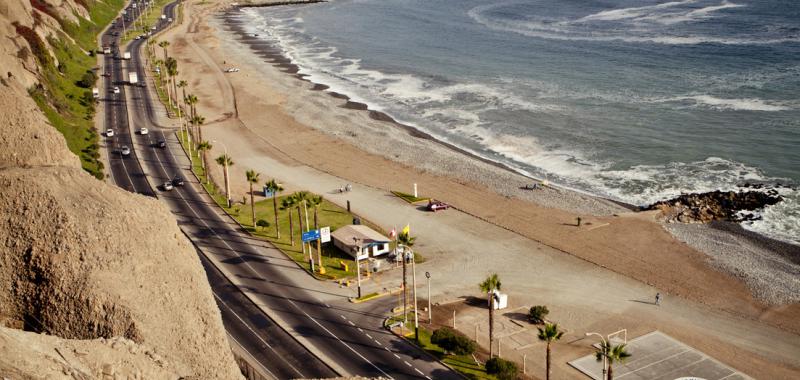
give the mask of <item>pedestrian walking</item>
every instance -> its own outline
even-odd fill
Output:
[[[660,306],[661,297],[660,293],[656,292],[658,293],[655,296],[655,304],[656,306]]]

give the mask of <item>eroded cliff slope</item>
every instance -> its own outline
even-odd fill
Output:
[[[79,159],[70,152],[62,135],[47,122],[27,91],[38,82],[38,61],[19,51],[32,47],[15,32],[21,25],[32,29],[44,39],[57,32],[58,24],[35,23],[36,13],[29,0],[9,0],[0,4],[0,30],[5,38],[0,39],[0,75],[0,263],[0,326],[0,375],[15,378],[74,378],[75,372],[99,378],[111,372],[131,378],[169,378],[230,379],[241,378],[229,348],[219,314],[200,262],[190,242],[182,235],[172,215],[156,200],[132,194],[98,180],[82,170]],[[57,3],[75,17],[85,16],[71,0]]]

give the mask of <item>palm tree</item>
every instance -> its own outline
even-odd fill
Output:
[[[294,192],[293,197],[295,200],[295,204],[297,211],[301,236],[303,231],[304,227],[302,216],[302,210],[306,204],[306,202],[309,197],[309,192],[305,191]],[[301,240],[301,244],[305,244],[302,242]],[[307,220],[306,223],[307,226]]]
[[[190,120],[194,120],[194,119],[196,115],[196,110],[195,106],[198,102],[198,98],[194,95],[193,94],[189,94],[189,95],[184,98],[186,98],[186,102],[190,107],[191,115]]]
[[[623,363],[631,354],[626,351],[626,344],[621,344],[612,346],[610,342],[604,341],[596,352],[596,360],[601,361],[605,358],[607,361],[608,369],[607,376],[608,380],[613,380],[613,372],[612,365],[616,362]]]
[[[281,184],[277,183],[275,179],[272,179],[265,184],[266,189],[273,194],[272,199],[273,197],[273,203],[275,219],[276,237],[278,239],[280,239],[280,233],[279,226],[278,215],[277,194],[284,190]]]
[[[165,62],[167,70],[167,73],[169,77],[172,90],[171,93],[174,98],[174,102],[177,107],[177,90],[175,78],[178,75],[177,62],[173,57],[169,57]]]
[[[259,179],[260,173],[253,170],[248,170],[246,173],[247,180],[249,183],[250,190],[251,210],[253,226],[255,227],[256,220],[255,217],[254,201],[253,186],[254,183],[258,183]]]
[[[552,324],[546,322],[543,328],[541,327],[538,328],[538,340],[546,342],[546,380],[550,380],[551,374],[551,343],[559,340],[563,336],[564,332],[559,329],[558,324]]]
[[[206,163],[205,165],[207,151],[209,151],[212,147],[212,145],[207,141],[203,141],[198,144],[197,148],[201,153],[201,166],[204,172],[206,175],[207,181],[208,179],[208,173],[205,173],[206,171]]]
[[[180,80],[176,86],[182,89],[182,98],[185,105],[186,99],[186,92],[185,88],[188,84],[188,82],[184,80]],[[183,125],[183,116],[185,116],[185,112],[184,111],[182,116],[181,113],[181,106],[179,103],[178,106],[179,117],[181,120],[181,125]]]
[[[185,87],[188,86],[188,82],[184,80],[180,80],[176,86],[182,89],[182,97],[185,103],[186,98],[186,94]]]
[[[493,331],[495,296],[495,291],[501,290],[501,283],[497,274],[493,273],[486,278],[479,286],[480,290],[486,293],[488,298],[489,314],[489,348],[490,358],[493,357]]]
[[[166,48],[171,44],[167,41],[160,41],[158,44],[159,47],[162,47],[163,51],[164,59],[166,61],[168,57],[167,53],[167,49]]]
[[[197,132],[196,136],[195,137],[197,141],[202,140],[202,131],[200,127],[200,126],[204,124],[205,119],[204,117],[196,114],[192,120],[192,124],[194,125]]]
[[[314,229],[317,230],[319,229],[318,224],[318,211],[323,202],[323,196],[313,196],[313,195],[309,197],[308,202],[309,206],[313,207],[314,213]],[[321,255],[321,242],[319,238],[317,241],[317,251],[319,269],[323,267]]]
[[[407,303],[407,271],[406,248],[411,248],[414,244],[416,238],[411,236],[408,232],[404,232],[399,234],[397,238],[397,245],[404,247],[401,254],[402,255],[403,275],[402,285],[403,293],[403,304],[404,322],[407,317],[406,307]]]
[[[293,224],[292,217],[292,213],[295,206],[295,200],[292,196],[288,196],[282,200],[281,205],[281,210],[287,211],[289,218],[289,229],[291,246],[294,246]]]
[[[230,156],[224,154],[217,157],[216,161],[219,165],[223,166],[224,172],[225,187],[226,195],[226,199],[227,207],[231,207],[230,189],[229,182],[228,168],[234,164]]]

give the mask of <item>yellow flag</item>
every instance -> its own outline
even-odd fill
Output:
[[[410,226],[407,224],[402,230],[402,234],[407,235],[410,233]]]

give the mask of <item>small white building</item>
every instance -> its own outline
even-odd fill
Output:
[[[364,260],[370,257],[375,257],[389,253],[390,249],[390,239],[364,225],[349,225],[338,228],[330,234],[335,246],[345,252],[356,258],[356,252],[360,249],[360,253],[357,258],[359,260]]]

